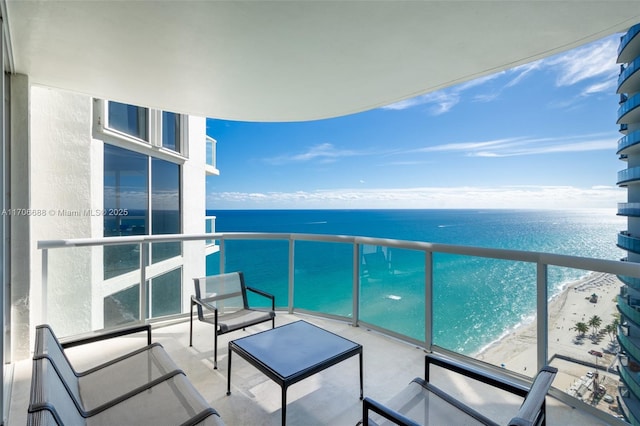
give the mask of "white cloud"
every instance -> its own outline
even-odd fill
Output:
[[[345,150],[337,149],[332,143],[325,143],[313,146],[304,152],[290,155],[285,155],[264,159],[265,162],[275,165],[279,165],[289,163],[314,161],[313,160],[325,163],[333,162],[341,158],[360,155],[364,155],[367,153],[350,150]]]
[[[548,138],[538,138],[520,137],[508,138],[485,141],[442,144],[404,152],[404,153],[423,152],[464,152],[466,156],[485,157],[505,157],[570,152],[582,152],[598,150],[611,150],[616,148],[618,135],[600,134],[588,134],[572,136]]]
[[[568,186],[555,186],[449,187],[388,188],[366,189],[344,189],[286,192],[269,192],[260,194],[232,192],[213,193],[208,195],[207,204],[219,208],[402,208],[512,208],[535,209],[598,208],[615,208],[616,204],[624,200],[627,192],[623,189],[603,185],[590,188],[579,188]]]

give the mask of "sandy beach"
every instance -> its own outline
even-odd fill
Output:
[[[570,285],[549,304],[549,357],[553,358],[556,353],[589,364],[597,364],[607,368],[615,361],[615,355],[606,353],[611,348],[611,337],[603,332],[593,340],[591,328],[582,339],[574,328],[577,321],[588,323],[592,316],[597,315],[602,319],[601,329],[614,321],[617,312],[615,299],[622,284],[614,275],[601,273],[591,273],[585,278]],[[501,365],[510,370],[530,376],[536,373],[536,335],[535,322],[518,328],[478,354],[476,358],[495,365]],[[594,370],[587,365],[555,359],[551,365],[562,364],[559,368],[560,371],[553,386],[566,391],[588,372]],[[601,375],[607,377],[613,386],[618,381],[615,374],[605,374],[603,370],[599,370]],[[593,293],[598,294],[598,300],[595,304],[589,299]],[[604,355],[598,358],[588,352],[592,350],[600,352]]]

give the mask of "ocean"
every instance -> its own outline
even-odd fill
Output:
[[[215,232],[247,232],[302,233],[361,236],[473,246],[544,252],[616,260],[624,256],[625,252],[616,247],[617,233],[626,228],[626,218],[618,217],[613,209],[584,209],[571,211],[479,210],[209,210],[207,216],[216,216]],[[434,344],[465,354],[476,353],[523,323],[531,320],[535,310],[535,264],[442,254],[434,254]],[[424,254],[409,250],[387,250],[365,245],[363,252],[382,254],[391,263],[391,272],[381,277],[371,272],[361,283],[361,301],[360,316],[363,320],[418,339],[424,339]],[[297,242],[295,254],[295,306],[303,308],[347,316],[351,315],[352,248],[349,244]],[[277,306],[287,306],[288,241],[226,241],[225,271],[243,271],[248,284],[276,294]],[[585,276],[588,271],[549,267],[549,293],[552,297],[560,293],[568,284]],[[219,272],[219,254],[214,254],[207,257],[207,275]]]

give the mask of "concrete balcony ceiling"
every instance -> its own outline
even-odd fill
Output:
[[[515,1],[370,1],[128,1],[32,1],[2,0],[3,14],[8,25],[6,34],[11,54],[8,63],[10,71],[29,75],[30,82],[145,106],[211,117],[251,121],[292,121],[328,118],[375,108],[546,57],[629,28],[640,20],[638,1]]]

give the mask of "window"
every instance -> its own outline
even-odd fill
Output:
[[[104,237],[181,233],[180,183],[180,165],[110,145],[104,144]],[[104,246],[104,278],[108,279],[140,268],[139,244]],[[181,243],[153,243],[150,249],[151,262],[156,263],[181,254]],[[143,259],[147,265],[150,259]]]
[[[114,102],[109,102],[109,127],[113,129],[145,141],[149,141],[149,110],[146,108]]]
[[[162,114],[162,147],[178,152],[181,152],[180,142],[181,136],[180,116],[179,114],[163,111]]]
[[[183,143],[183,123],[184,116],[171,112],[152,109],[110,101],[107,104],[106,124],[105,129],[116,132],[115,136],[126,139],[130,137],[142,143],[172,151],[179,154],[184,154]]]

